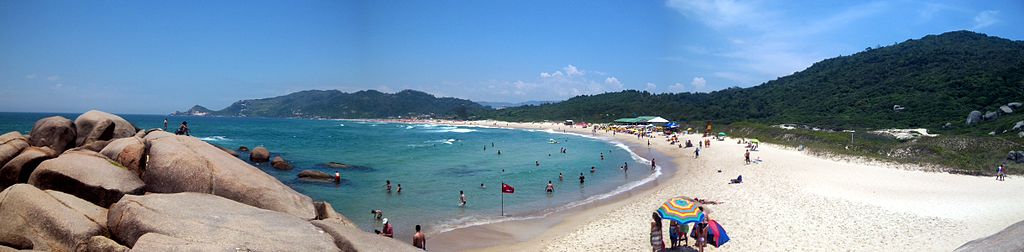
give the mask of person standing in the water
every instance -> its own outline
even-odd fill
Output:
[[[583,184],[585,180],[585,175],[584,177],[583,173],[580,173],[579,180],[581,185],[582,184]]]
[[[467,202],[467,199],[463,191],[460,191],[459,204],[460,207],[462,207],[466,206]]]

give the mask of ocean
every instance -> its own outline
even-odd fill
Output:
[[[120,115],[141,129],[161,128],[164,118],[169,118],[171,131],[182,121],[188,121],[193,136],[210,143],[228,148],[265,146],[275,156],[280,155],[296,167],[292,170],[277,170],[264,163],[256,166],[296,190],[318,200],[326,201],[364,230],[371,231],[382,226],[369,212],[373,209],[381,209],[396,229],[396,237],[411,237],[415,225],[422,225],[428,233],[443,232],[462,227],[519,219],[541,218],[555,212],[611,196],[653,179],[661,170],[651,171],[648,161],[633,153],[625,145],[584,136],[548,131],[521,130],[481,126],[446,126],[430,124],[404,124],[341,120],[169,116],[155,115]],[[0,113],[0,132],[19,131],[27,135],[36,120],[47,116],[60,115],[73,120],[79,114],[13,113]],[[318,170],[331,174],[342,172],[342,183],[300,180],[296,176],[301,170]],[[356,166],[351,169],[336,169],[323,166],[326,162],[338,162]],[[385,183],[388,179],[396,187],[401,184],[402,192],[386,192]],[[500,194],[502,181],[516,188],[513,194]],[[468,198],[466,207],[458,207],[459,191],[464,191]],[[553,194],[544,192],[549,180],[556,186]],[[631,167],[626,173],[618,168],[624,165]],[[581,173],[586,177],[582,185],[578,179]],[[559,173],[564,174],[564,180],[559,181]],[[247,161],[247,153],[241,157]],[[592,165],[597,172],[591,173]]]

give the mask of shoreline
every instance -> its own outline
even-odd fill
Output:
[[[1011,199],[1014,194],[1024,190],[1024,180],[1019,176],[1009,176],[1006,181],[996,182],[993,178],[890,168],[877,164],[826,159],[775,144],[762,144],[760,150],[752,153],[751,158],[764,158],[764,163],[744,165],[741,156],[744,149],[733,140],[713,141],[712,147],[702,150],[700,159],[693,163],[691,147],[676,152],[660,137],[652,141],[652,148],[671,158],[678,167],[673,175],[660,177],[657,181],[604,201],[564,212],[570,216],[532,222],[515,221],[483,225],[435,235],[430,244],[451,246],[440,250],[509,251],[564,251],[569,250],[628,251],[649,249],[649,215],[663,200],[676,195],[692,196],[724,202],[710,207],[713,218],[720,221],[733,239],[720,250],[805,250],[810,249],[866,251],[880,249],[929,251],[952,250],[971,240],[993,234],[1024,218],[1024,202]],[[590,134],[590,129],[570,128],[551,123],[508,123],[503,127],[523,129],[565,129],[570,132]],[[433,120],[416,123],[444,124],[454,126],[493,125],[494,121],[454,122]],[[630,137],[600,135],[626,143],[644,145]],[[744,175],[744,184],[730,185],[725,182],[739,175]],[[700,135],[688,135],[685,139],[700,139]],[[458,236],[448,242],[446,236]],[[535,233],[532,238],[523,233]]]

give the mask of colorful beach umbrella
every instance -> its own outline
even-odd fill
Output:
[[[657,211],[662,218],[677,222],[680,224],[695,223],[703,221],[706,215],[698,208],[698,204],[692,199],[685,197],[674,197],[663,204]]]
[[[714,220],[708,220],[708,229],[709,243],[716,247],[716,248],[728,242],[730,239],[726,232],[718,222]]]

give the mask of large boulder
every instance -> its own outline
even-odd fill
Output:
[[[320,220],[331,219],[335,219],[346,225],[353,227],[357,227],[352,221],[345,216],[340,214],[335,211],[331,205],[327,202],[322,201],[313,202],[316,208],[317,214],[316,220]]]
[[[1024,128],[1024,121],[1017,121],[1012,128],[1012,130],[1017,131],[1015,130],[1019,130],[1023,128]]]
[[[55,152],[47,147],[28,147],[0,168],[0,189],[18,183],[27,183],[31,175],[42,162],[56,156]]]
[[[133,137],[120,138],[112,141],[99,152],[105,156],[117,162],[140,177],[140,175],[145,168],[146,160],[146,146],[143,138]]]
[[[43,190],[48,194],[62,204],[84,215],[89,219],[97,223],[106,230],[107,216],[108,210],[83,199],[77,197],[73,195],[58,191],[52,190]]]
[[[70,149],[71,150],[85,150],[89,151],[98,152],[102,151],[111,141],[109,140],[101,140],[97,141],[93,141],[84,145],[80,146]]]
[[[1013,113],[1013,109],[1012,109],[1008,106],[1004,105],[999,107],[999,111],[1005,114],[1009,114]]]
[[[966,243],[954,251],[960,252],[961,251],[1024,251],[1024,228],[1024,221],[1022,221],[1011,225],[1005,229],[992,235],[974,240]]]
[[[236,151],[223,147],[219,145],[212,145],[215,147],[221,150],[230,155],[235,157],[239,157],[239,155]]]
[[[192,251],[254,251],[245,246],[235,246],[227,244],[219,244],[209,241],[193,241],[152,232],[146,233],[139,237],[132,248],[132,251],[179,251],[183,252]]]
[[[265,148],[261,146],[254,148],[250,153],[250,161],[260,163],[266,162],[269,160],[270,156],[270,152]]]
[[[66,150],[76,146],[76,129],[72,121],[60,116],[53,116],[41,119],[35,122],[30,134],[29,143],[33,146],[43,147],[44,146],[49,147],[59,154]]]
[[[966,122],[967,125],[971,125],[976,124],[981,121],[982,117],[982,113],[979,111],[974,110],[976,111],[971,111],[967,117]]]
[[[101,206],[106,207],[116,202],[123,196],[127,194],[142,194],[145,185],[139,177],[133,172],[102,155],[89,151],[69,151],[56,158],[42,162],[29,178],[28,183],[42,189],[50,189],[68,193]]]
[[[31,249],[45,251],[73,251],[76,245],[85,240],[98,235],[104,235],[108,232],[103,226],[77,210],[64,204],[47,193],[31,185],[25,184],[16,184],[0,192],[0,244],[18,249]]]
[[[104,236],[93,236],[83,241],[76,245],[75,252],[126,252],[130,249]]]
[[[78,116],[74,122],[77,132],[76,145],[79,146],[95,141],[102,140],[110,140],[132,136],[136,134],[136,128],[128,121],[116,115],[96,110],[91,110],[79,116]]]
[[[334,176],[328,174],[321,171],[313,170],[304,170],[297,174],[298,179],[299,178],[305,179],[320,180],[330,180],[334,179]]]
[[[324,220],[317,220],[311,221],[311,223],[333,237],[336,246],[344,251],[388,251],[392,252],[409,251],[423,251],[414,247],[407,243],[401,242],[395,239],[369,233],[363,231],[357,228],[346,224],[336,219],[328,219]]]
[[[217,195],[256,207],[287,213],[306,219],[313,219],[316,215],[310,198],[297,192],[261,170],[239,159],[235,158],[207,143],[192,137],[179,136],[164,132],[152,132],[145,137],[149,150],[148,160],[142,178],[146,182],[146,191],[159,193],[198,192]]]
[[[112,237],[126,245],[134,246],[141,236],[147,233],[157,233],[191,242],[220,245],[220,248],[241,248],[257,251],[340,251],[334,244],[334,239],[304,219],[289,214],[257,208],[214,195],[198,193],[176,193],[172,194],[149,194],[141,196],[127,195],[109,208],[108,224]]]
[[[272,167],[276,169],[283,170],[289,170],[293,169],[293,166],[288,162],[281,157],[279,156],[275,156],[271,162]]]
[[[22,136],[19,132],[15,131],[0,135],[0,168],[16,156],[25,148],[29,146],[27,139]]]
[[[983,120],[988,121],[998,119],[999,114],[997,112],[993,111],[987,111],[982,117]]]

